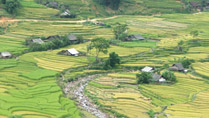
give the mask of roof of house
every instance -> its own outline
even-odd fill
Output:
[[[137,35],[131,35],[126,38],[128,40],[136,39],[143,40],[145,39],[139,34],[135,34]]]
[[[162,75],[158,74],[155,74],[155,72],[152,76],[152,78],[153,76],[152,81],[159,81],[161,79]]]
[[[144,39],[140,34],[139,34],[135,35],[133,35],[135,39],[145,40]]]
[[[194,7],[198,7],[199,5],[199,3],[198,2],[190,1],[192,2],[188,2]]]
[[[34,43],[38,43],[41,44],[45,42],[40,38],[36,39],[32,39],[32,40]]]
[[[96,22],[97,25],[103,25],[101,26],[105,25],[104,22]]]
[[[182,64],[183,63],[179,63],[172,65],[175,66],[179,69],[177,70],[184,70],[184,68]]]
[[[74,48],[70,49],[68,49],[68,51],[69,53],[75,55],[80,53]]]
[[[70,15],[70,11],[69,10],[65,10],[64,12],[59,15],[63,16],[67,16]]]
[[[1,56],[6,57],[11,56],[13,55],[9,52],[1,52]]]
[[[145,66],[147,67],[145,67],[140,71],[145,72],[152,72],[153,70],[153,68],[151,67]]]
[[[46,38],[47,40],[54,39],[58,39],[62,38],[58,35],[53,35],[55,36],[50,36]]]
[[[68,39],[72,41],[77,40],[77,37],[75,35],[71,34],[69,36],[68,34]]]

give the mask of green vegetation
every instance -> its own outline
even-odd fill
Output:
[[[123,42],[118,43],[118,45],[126,47],[143,47],[152,48],[156,47],[157,42],[155,41],[143,40],[145,41],[137,41]]]
[[[116,40],[120,40],[124,41],[127,36],[126,30],[127,31],[128,30],[128,26],[126,24],[122,24],[118,23],[117,24],[113,29],[113,30],[115,37]]]
[[[96,38],[91,40],[91,42],[87,47],[87,51],[89,52],[93,49],[95,48],[96,50],[96,60],[98,63],[99,59],[98,57],[100,52],[104,53],[105,54],[109,53],[108,52],[107,48],[108,49],[110,47],[109,42],[108,40],[104,40],[106,39],[99,37],[101,38]]]
[[[137,74],[136,77],[138,81],[136,82],[139,84],[147,84],[151,81],[149,80],[152,79],[152,74],[151,73],[143,72],[141,74]]]
[[[115,64],[120,64],[120,57],[118,56],[119,55],[114,52],[113,52],[109,54],[109,57],[107,61],[105,62],[104,69],[108,69],[113,68],[117,65]]]
[[[166,71],[162,73],[162,75],[165,79],[169,81],[176,82],[176,77],[173,72],[169,71]]]

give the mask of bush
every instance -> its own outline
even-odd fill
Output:
[[[176,77],[173,72],[169,71],[164,71],[166,72],[163,72],[162,76],[167,80],[171,81],[176,82]]]
[[[20,9],[20,4],[19,0],[6,0],[6,7],[5,8],[8,13],[13,14],[17,14],[17,11],[19,7]]]
[[[109,54],[109,58],[105,63],[104,65],[104,69],[107,69],[105,70],[113,68],[117,65],[115,64],[120,64],[120,59],[119,55],[114,52],[113,52]]]
[[[182,64],[184,68],[189,68],[189,67],[192,63],[193,62],[195,61],[188,59],[186,59],[182,61]]]
[[[149,84],[150,80],[151,78],[152,80],[152,74],[151,73],[143,72],[141,74],[137,74],[136,77],[138,79],[137,82],[139,84]]]
[[[146,113],[151,117],[149,118],[154,118],[155,114],[156,113],[152,110],[150,110]]]

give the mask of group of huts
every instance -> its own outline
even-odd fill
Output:
[[[166,79],[160,74],[154,73],[155,69],[156,68],[152,67],[147,66],[145,67],[142,69],[141,68],[141,72],[153,73],[152,74],[152,76],[151,81],[154,82],[160,82],[158,83],[166,82]],[[185,73],[189,71],[183,67],[182,63],[177,63],[175,64],[174,64],[170,67],[169,68],[170,71],[184,72]]]
[[[57,35],[53,35],[55,36],[48,36],[48,37],[44,39],[40,38],[29,39],[28,42],[33,43],[43,44],[43,43],[56,39],[61,39],[64,37]],[[76,35],[72,34],[68,34],[70,35],[67,35],[68,40],[72,43],[78,41],[79,39]]]

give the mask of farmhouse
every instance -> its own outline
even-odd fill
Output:
[[[58,54],[63,54],[69,56],[79,56],[79,52],[74,48],[72,48],[67,50],[63,50]]]
[[[101,26],[105,26],[104,22],[97,22],[94,24]]]
[[[154,68],[153,67],[149,67],[147,66],[145,67],[140,71],[145,72],[153,72],[154,70]]]
[[[0,58],[11,58],[12,56],[13,55],[9,52],[1,52],[0,54]]]
[[[178,64],[173,64],[172,67],[169,68],[170,70],[175,71],[180,71],[181,72],[185,70],[182,64],[183,63],[176,63]]]
[[[35,43],[41,44],[45,42],[40,38],[36,39],[32,39],[32,42]]]
[[[55,36],[50,36],[45,39],[47,40],[60,39],[62,38],[58,35],[53,35]]]
[[[162,76],[162,75],[154,73],[152,76],[152,77],[151,81],[156,82],[165,82],[166,81]]]
[[[71,16],[71,14],[69,10],[65,10],[64,12],[60,14],[60,17],[63,18],[67,18]]]
[[[77,41],[78,39],[75,35],[71,34],[67,36],[70,41]]]
[[[194,9],[198,9],[200,7],[198,2],[191,1],[193,2],[189,2],[189,3],[192,7]]]
[[[144,38],[139,34],[135,35],[131,35],[126,38],[127,41],[130,41],[134,39],[143,40],[145,40],[145,38]]]
[[[54,1],[50,1],[52,2],[48,2],[46,5],[46,7],[52,8],[56,8],[54,9],[58,8],[58,3]]]

